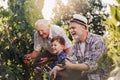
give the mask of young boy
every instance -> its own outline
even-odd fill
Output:
[[[65,45],[65,41],[63,37],[59,36],[54,37],[51,41],[52,43],[52,46],[53,54],[56,55],[51,65],[50,66],[52,69],[55,65],[60,64],[64,65],[65,64],[64,61],[66,57],[66,55],[63,50],[64,50]]]
[[[63,37],[61,36],[57,36],[55,37],[51,40],[52,44],[52,50],[54,55],[56,55],[53,61],[50,65],[50,68],[53,69],[55,65],[56,66],[58,64],[60,64],[65,65],[65,61],[66,55],[63,50],[64,50],[65,45],[65,41]],[[53,80],[53,79],[56,80],[62,80],[62,77],[59,76],[54,79],[54,78],[51,74],[50,80],[52,79]]]
[[[64,63],[66,56],[66,55],[63,50],[64,50],[65,45],[65,41],[63,37],[61,36],[57,36],[55,37],[51,40],[52,46],[52,52],[55,56],[53,60],[50,64],[47,65],[49,66],[44,67],[45,70],[49,72],[51,69],[54,69],[52,68],[58,64],[60,64],[65,65],[65,61]],[[39,69],[37,69],[38,67],[33,70],[37,73],[38,73]]]
[[[57,36],[55,37],[51,40],[52,44],[52,48],[53,54],[55,54],[56,55],[53,61],[50,65],[51,69],[52,68],[56,65],[59,64],[65,65],[65,61],[64,63],[66,56],[66,55],[63,50],[64,50],[65,45],[65,41],[63,37],[61,36]]]

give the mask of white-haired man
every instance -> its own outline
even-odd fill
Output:
[[[67,36],[65,32],[61,27],[54,25],[50,24],[48,20],[42,19],[41,19],[37,21],[36,20],[35,27],[37,31],[34,33],[34,51],[32,53],[28,54],[25,55],[25,59],[24,62],[27,63],[32,59],[34,59],[39,56],[39,55],[42,54],[39,59],[39,62],[41,66],[43,62],[44,63],[50,60],[51,57],[53,56],[52,51],[51,43],[51,39],[56,36],[62,36],[65,40],[65,46],[64,51],[67,55],[69,51],[72,46],[72,44],[68,37]],[[41,53],[41,48],[42,49],[43,49],[45,50]]]
[[[70,20],[69,25],[69,31],[74,40],[76,41],[72,49],[67,57],[65,64],[65,66],[60,67],[60,64],[59,66],[55,66],[51,72],[51,76],[53,73],[54,77],[56,76],[56,72],[62,70],[63,68],[68,69],[69,69],[68,71],[67,71],[66,71],[68,75],[69,76],[64,79],[67,80],[103,80],[102,77],[101,72],[98,68],[97,60],[98,62],[98,60],[106,50],[107,49],[106,44],[102,36],[94,34],[91,33],[87,31],[87,19],[83,16],[79,14],[74,14],[72,19]],[[76,74],[75,76],[74,72],[75,72],[78,71],[79,71],[79,74]],[[72,72],[73,71],[72,70],[76,70],[76,71]],[[73,73],[71,74],[71,72]],[[69,71],[70,70],[71,70],[71,71]]]

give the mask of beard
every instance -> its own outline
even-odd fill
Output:
[[[72,35],[72,37],[75,41],[79,41],[79,36],[75,34],[76,35]]]
[[[73,39],[75,39],[75,41],[80,41],[80,39],[82,35],[82,34],[83,33],[81,29],[79,32],[75,32],[74,34],[71,34]]]

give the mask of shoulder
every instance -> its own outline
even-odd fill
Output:
[[[37,30],[36,32],[35,30],[34,36],[38,36],[39,35]]]
[[[39,31],[35,31],[34,36],[35,40],[37,38],[38,39],[42,39],[38,32]]]
[[[37,32],[36,30],[34,34],[38,34],[38,30]]]
[[[66,55],[63,50],[59,55],[59,57],[66,57]]]
[[[93,42],[100,41],[104,42],[104,38],[100,35],[94,34],[92,33],[88,33],[88,34],[87,38],[88,42]]]
[[[89,43],[91,46],[91,48],[96,49],[101,49],[105,48],[106,50],[107,45],[106,47],[106,43],[103,37],[99,35],[95,34],[90,34],[90,38],[89,41],[90,39]]]
[[[51,30],[56,32],[65,31],[59,26],[55,25],[51,25]]]

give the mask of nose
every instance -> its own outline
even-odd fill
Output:
[[[54,48],[54,45],[50,46],[53,48]]]
[[[41,31],[39,31],[39,34],[42,35],[44,33]]]
[[[55,47],[54,43],[52,46],[52,49],[56,48]]]

